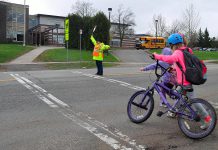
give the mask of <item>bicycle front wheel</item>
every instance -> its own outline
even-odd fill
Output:
[[[154,100],[152,94],[144,90],[140,90],[142,91],[138,91],[132,95],[128,103],[127,108],[127,112],[128,116],[132,122],[137,123],[141,123],[148,119],[152,113],[154,108]]]
[[[182,109],[183,116],[181,113],[178,117],[178,123],[181,130],[187,137],[194,139],[200,139],[205,137],[211,134],[215,127],[216,126],[217,118],[215,110],[211,104],[205,100],[197,98],[190,100],[186,106],[185,105]]]

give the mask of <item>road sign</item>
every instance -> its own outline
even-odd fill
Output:
[[[65,22],[65,41],[68,41],[69,39],[69,19],[66,19]]]

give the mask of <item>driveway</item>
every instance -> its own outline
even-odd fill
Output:
[[[121,62],[128,63],[151,63],[153,62],[149,57],[147,53],[143,50],[127,49],[123,49],[121,50],[115,50],[111,52],[111,53],[119,58]]]

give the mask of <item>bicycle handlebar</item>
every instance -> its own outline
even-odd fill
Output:
[[[164,67],[160,65],[159,60],[156,60],[156,64],[157,62],[155,69],[155,75],[156,75],[158,79],[163,76],[166,72],[171,70],[171,67],[165,68]],[[148,51],[145,51],[149,56],[152,60],[155,60],[154,54]],[[158,66],[165,71],[162,72],[162,74],[158,74],[157,72]]]
[[[166,68],[162,66],[161,65],[159,62],[159,60],[156,60],[155,74],[159,80],[161,76],[162,77],[166,72],[171,70],[171,67]],[[162,69],[164,70],[161,74],[157,74],[159,73],[157,72],[158,66]]]

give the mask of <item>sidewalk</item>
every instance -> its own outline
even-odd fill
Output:
[[[58,48],[62,48],[64,47],[59,47],[45,46],[42,46],[38,47],[35,49],[31,51],[30,52],[23,55],[8,63],[9,64],[32,64],[34,59],[37,57],[46,50],[51,49]]]

